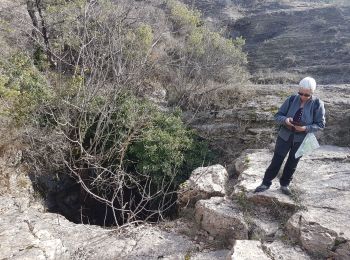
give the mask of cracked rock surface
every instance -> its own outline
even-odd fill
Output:
[[[184,257],[187,253],[193,251],[195,247],[194,242],[182,235],[165,231],[150,225],[145,225],[137,227],[131,227],[116,231],[100,228],[102,227],[81,225],[70,222],[60,215],[51,213],[45,213],[34,207],[27,205],[21,208],[16,205],[19,198],[14,198],[2,196],[0,202],[0,259],[156,259],[161,256],[164,259],[180,259],[177,257]],[[201,253],[197,252],[197,259],[201,259]]]
[[[303,157],[299,164],[293,181],[291,187],[295,195],[291,197],[281,194],[279,187],[278,180],[276,180],[268,191],[256,194],[252,193],[255,187],[260,184],[265,170],[273,155],[267,150],[254,150],[239,159],[248,165],[245,166],[238,179],[238,182],[234,189],[233,196],[242,193],[246,194],[247,200],[255,206],[263,208],[268,208],[279,207],[282,211],[288,209],[292,214],[286,224],[287,236],[301,245],[303,249],[313,256],[323,259],[330,257],[337,259],[349,259],[350,255],[349,245],[350,237],[350,227],[349,223],[350,215],[350,149],[333,146],[322,146],[311,155]]]

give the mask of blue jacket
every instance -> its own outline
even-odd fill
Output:
[[[301,123],[302,126],[306,126],[306,132],[293,132],[287,128],[285,122],[286,118],[291,117],[293,118],[295,114],[300,107],[301,100],[299,95],[293,95],[288,97],[282,105],[279,110],[274,117],[276,122],[281,126],[278,134],[283,140],[287,141],[291,134],[295,133],[294,140],[296,142],[302,142],[307,133],[314,133],[324,128],[325,126],[325,113],[324,102],[314,96],[305,103],[302,116]]]

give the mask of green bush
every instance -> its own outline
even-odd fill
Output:
[[[198,150],[196,154],[192,154],[192,158],[187,156],[190,151],[197,145],[193,137],[193,133],[187,129],[181,120],[179,113],[167,113],[155,111],[152,116],[150,125],[145,129],[141,136],[140,140],[131,145],[128,154],[128,158],[134,165],[137,172],[149,175],[154,179],[157,186],[161,185],[164,178],[167,182],[174,181],[175,186],[189,177],[190,170],[188,168],[201,166],[200,162],[196,166],[193,160],[197,160],[202,161],[206,157],[202,156],[203,151]],[[187,172],[182,168],[187,165]],[[204,153],[209,152],[204,150]]]
[[[244,84],[248,80],[247,61],[247,57],[243,50],[245,42],[244,38],[229,39],[225,37],[225,32],[222,30],[215,31],[203,22],[199,11],[191,9],[184,4],[175,0],[167,1],[167,6],[173,27],[173,34],[176,41],[177,39],[180,43],[167,49],[167,53],[173,60],[171,64],[171,70],[177,71],[170,74],[171,82],[167,87],[171,102],[182,106],[191,109],[189,100],[193,100],[192,96],[200,93],[211,92],[215,89],[219,88],[220,84],[227,87],[227,85],[235,86]]]
[[[30,114],[34,111],[36,107],[49,97],[49,91],[48,84],[45,78],[37,69],[30,58],[21,53],[12,56],[7,60],[0,62],[0,95],[8,104],[7,109],[3,110],[5,114],[10,116],[19,123],[29,118]]]
[[[145,57],[150,49],[153,42],[153,34],[152,29],[149,25],[145,24],[141,24],[138,28],[131,29],[126,33],[125,46],[125,55],[127,59],[136,61],[142,59],[140,60],[145,59]]]
[[[117,168],[121,167],[128,172],[133,172],[133,176],[141,182],[144,177],[149,178],[157,191],[162,184],[168,185],[170,184],[175,188],[182,182],[187,179],[189,175],[194,168],[202,165],[208,158],[212,159],[208,148],[203,141],[196,137],[195,133],[187,128],[181,119],[181,112],[178,110],[172,113],[160,111],[157,107],[148,101],[139,99],[129,93],[118,97],[115,102],[115,109],[105,118],[100,114],[91,126],[86,129],[84,140],[84,149],[88,151],[98,151],[94,155],[100,158],[104,158],[103,163],[105,167],[113,165]]]
[[[111,97],[96,96],[97,102],[90,101],[95,105],[84,111],[75,107],[67,107],[68,111],[62,114],[71,116],[71,121],[67,124],[63,119],[57,119],[62,123],[54,125],[54,132],[63,132],[65,136],[69,136],[70,152],[65,154],[61,147],[52,148],[58,153],[52,156],[56,158],[63,157],[69,174],[81,179],[94,195],[109,201],[117,208],[132,212],[133,219],[144,219],[150,216],[166,214],[169,209],[173,209],[176,198],[176,192],[180,184],[187,180],[192,170],[199,166],[206,165],[214,158],[207,145],[191,130],[182,122],[180,111],[170,112],[161,111],[158,107],[146,100],[138,98],[131,94],[119,92],[117,96]],[[125,205],[117,204],[125,201]],[[59,118],[59,114],[54,117]]]
[[[170,16],[175,26],[175,30],[180,30],[178,29],[187,30],[192,30],[196,27],[201,25],[202,21],[201,20],[201,13],[197,10],[193,9],[189,9],[186,5],[176,0],[168,0],[167,5],[170,10]]]

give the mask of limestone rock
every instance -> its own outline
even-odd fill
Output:
[[[15,143],[2,143],[0,149],[0,186],[0,195],[7,194],[11,194],[17,197],[30,197],[33,193],[33,189],[31,180],[28,176],[26,167],[20,164],[22,157],[22,151],[17,147],[21,144]]]
[[[276,259],[287,260],[296,260],[294,259],[303,260],[312,260],[309,256],[303,252],[301,248],[297,246],[293,246],[285,244],[280,241],[275,241],[271,243],[261,243],[260,241],[252,240],[237,240],[234,245],[232,249],[232,253],[228,255],[227,260],[253,260],[257,259],[272,260]]]
[[[95,226],[78,225],[68,221],[60,215],[51,213],[46,213],[39,210],[32,203],[25,205],[19,206],[14,198],[3,196],[0,199],[0,259],[118,259],[155,259],[163,257],[165,259],[184,259],[187,252],[195,250],[195,244],[188,238],[173,232],[167,232],[150,225],[143,225],[136,227],[129,226],[118,231],[110,229],[105,229]]]
[[[195,125],[193,126],[194,128],[202,131],[207,133],[209,135],[214,135],[212,134],[218,135],[226,133],[235,132],[236,132],[239,126],[237,124],[233,123],[223,123],[219,124],[215,123],[213,124],[207,124]]]
[[[272,259],[295,260],[311,260],[310,256],[307,255],[300,247],[296,246],[288,245],[284,244],[280,241],[275,241],[271,243],[264,243],[263,247],[268,254]]]
[[[255,259],[264,260],[271,260],[271,258],[266,255],[262,248],[262,245],[260,241],[248,240],[236,240],[233,247],[232,252],[231,254],[227,256],[226,260],[251,260]]]
[[[261,239],[265,240],[269,240],[274,239],[275,235],[278,231],[280,227],[278,221],[274,220],[270,220],[265,218],[260,215],[261,216],[255,216],[250,218],[250,234],[251,232],[250,238],[259,240]]]
[[[243,214],[235,203],[230,200],[220,197],[213,197],[208,200],[201,200],[196,203],[195,208],[195,218],[197,222],[201,227],[212,235],[227,240],[231,241],[238,239],[248,239],[248,226],[245,222]]]
[[[225,260],[230,251],[228,250],[219,250],[217,251],[205,253],[197,253],[190,256],[190,259],[193,260],[214,260],[212,259],[219,260]]]
[[[280,193],[279,188],[278,180],[275,180],[270,190],[261,193],[253,194],[253,189],[260,183],[267,165],[271,161],[271,155],[268,150],[261,150],[251,151],[246,156],[245,161],[247,165],[245,170],[240,175],[232,197],[237,196],[242,193],[246,195],[251,204],[261,210],[271,209],[277,205],[281,213],[286,210],[285,206],[291,206],[289,213],[293,215],[293,211],[298,211],[287,221],[287,235],[296,241],[308,252],[323,258],[330,257],[344,259],[350,254],[349,248],[346,243],[350,240],[350,226],[346,224],[350,218],[350,180],[349,176],[350,162],[350,154],[348,148],[344,148],[332,146],[322,146],[311,155],[303,157],[300,161],[291,186],[294,194],[291,198]]]
[[[302,251],[302,249],[297,246],[293,246],[284,244],[280,241],[275,241],[271,243],[263,243],[263,245],[260,241],[252,240],[236,240],[234,245],[232,249],[232,253],[227,256],[226,260],[253,260],[257,259],[268,260],[278,259],[289,260],[296,260],[294,259],[303,260],[312,260],[309,256]]]
[[[345,260],[350,259],[350,243],[348,240],[348,242],[340,244],[335,251],[336,255],[335,259],[338,260]]]
[[[228,165],[232,163],[232,158],[237,158],[247,149],[254,149],[267,148],[270,144],[276,140],[276,131],[278,127],[274,121],[273,116],[281,105],[289,95],[295,94],[297,89],[297,82],[302,78],[298,76],[291,84],[265,85],[247,85],[244,90],[246,93],[243,97],[249,97],[238,102],[229,102],[224,106],[219,108],[214,112],[206,110],[185,113],[184,120],[199,131],[200,135],[208,138],[214,147],[218,147],[223,151],[222,158]],[[350,88],[348,84],[342,85],[318,85],[315,95],[324,101],[326,109],[326,118],[327,122],[326,127],[322,132],[317,134],[318,139],[321,144],[326,144],[344,146],[350,146],[350,136],[349,132],[350,124]],[[220,98],[230,100],[238,93],[235,89],[219,91]],[[240,115],[251,115],[242,117]],[[265,114],[269,114],[268,118]],[[231,123],[232,127],[228,127]],[[254,104],[255,107],[250,107]]]
[[[287,225],[288,233],[293,237],[297,238],[305,250],[313,254],[325,257],[329,257],[333,255],[331,251],[335,244],[335,241],[337,237],[337,233],[332,230],[325,228],[319,224],[312,221],[308,221],[304,219],[305,214],[300,212],[292,216],[292,218],[288,221]]]
[[[247,151],[243,151],[239,157],[235,160],[234,165],[235,172],[237,176],[241,175],[241,173],[247,169],[249,164],[249,159],[250,161],[249,155],[251,150],[245,150]]]
[[[270,151],[265,149],[248,150],[244,156],[237,159],[236,163],[241,169],[245,169],[238,178],[237,184],[235,186],[233,195],[239,195],[240,193],[244,193],[248,200],[257,205],[266,206],[276,205],[280,207],[285,207],[292,210],[296,207],[296,203],[289,197],[281,193],[279,189],[279,185],[276,181],[271,185],[270,189],[262,193],[253,193],[256,187],[261,184],[265,171],[269,164],[272,158],[272,155]]]
[[[194,170],[191,175],[189,179],[183,184],[178,193],[178,197],[179,203],[181,207],[192,206],[200,199],[207,199],[213,196],[225,196],[226,192],[226,184],[228,180],[228,174],[226,170],[223,166],[219,165],[215,165],[207,167],[200,167]]]

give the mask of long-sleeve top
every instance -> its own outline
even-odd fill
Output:
[[[323,129],[325,126],[325,113],[324,102],[317,98],[313,96],[304,104],[303,111],[301,118],[300,125],[302,126],[306,126],[306,132],[294,132],[288,129],[285,122],[286,118],[292,117],[292,119],[300,107],[301,103],[301,99],[299,95],[293,95],[288,97],[279,109],[279,110],[274,117],[276,122],[281,126],[278,134],[283,140],[287,141],[290,135],[294,133],[294,142],[302,142],[307,133],[313,133]]]

